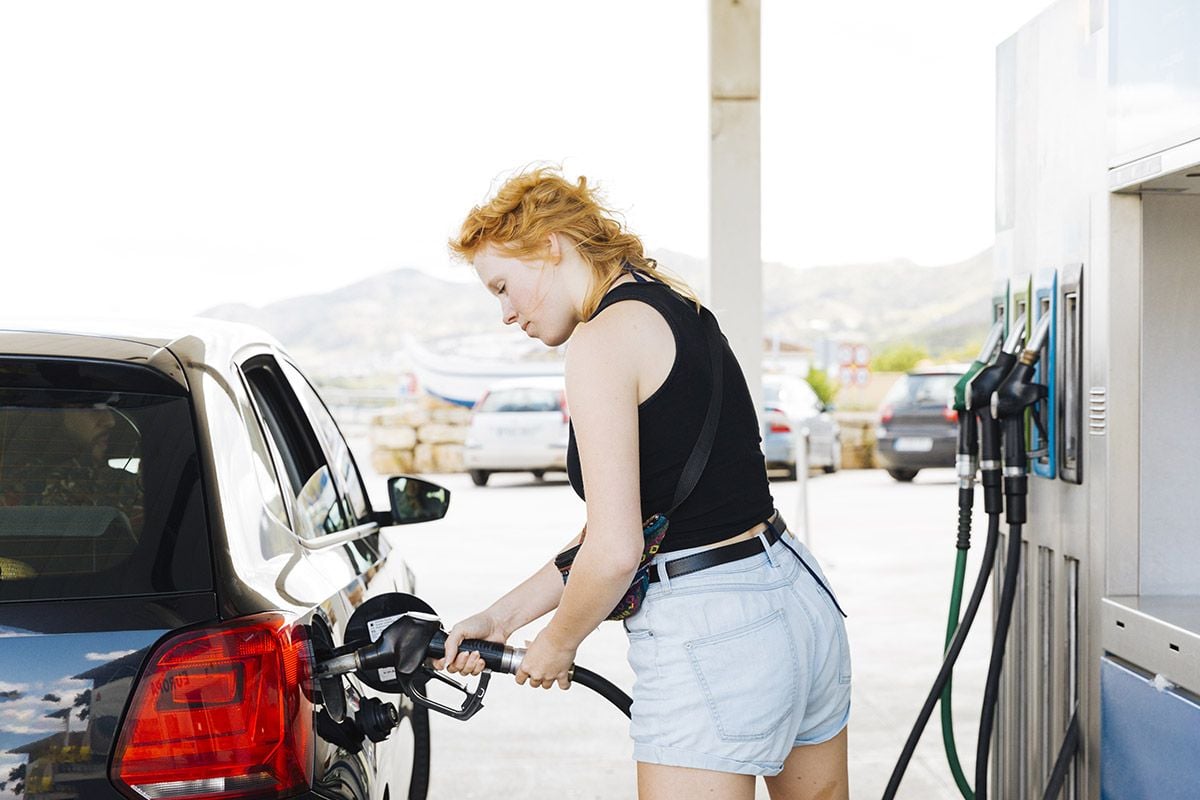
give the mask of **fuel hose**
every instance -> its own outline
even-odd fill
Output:
[[[985,800],[988,796],[988,768],[991,738],[993,730],[999,691],[999,682],[1015,600],[1021,553],[1021,525],[1014,524],[1010,526],[1003,584],[1000,603],[996,616],[995,632],[982,706],[976,756],[975,794],[976,800]]]
[[[978,461],[978,421],[965,402],[969,394],[956,388],[956,403],[959,419],[957,467],[959,472],[957,553],[943,655],[948,651],[958,627],[967,563],[967,553],[971,544],[972,510],[974,505],[974,484]],[[962,768],[955,740],[952,711],[953,677],[951,673],[942,692],[939,706],[944,750],[954,780],[965,800],[974,800],[974,794]]]
[[[478,652],[489,671],[516,674],[525,653],[525,649],[509,647],[499,643],[482,640],[468,640],[461,641],[458,650],[465,652]],[[611,682],[594,672],[575,664],[570,670],[570,680],[583,686],[599,694],[621,711],[626,717],[630,717],[632,700],[628,695]],[[427,656],[437,659],[444,657],[446,637],[444,632],[439,631],[434,636],[427,649]]]
[[[914,753],[923,731],[951,675],[983,598],[996,553],[1000,522],[998,516],[989,515],[989,525],[982,559],[975,585],[964,616],[947,651],[941,668],[906,742],[883,795],[884,800],[892,800],[896,795],[901,781]]]
[[[952,703],[953,674],[947,677],[940,701],[940,714],[944,748],[948,764],[956,784],[965,800],[973,800],[974,794],[962,768],[958,755],[953,726]],[[959,624],[959,615],[965,578],[967,555],[966,550],[960,549],[957,556],[945,643],[947,651],[952,643]]]

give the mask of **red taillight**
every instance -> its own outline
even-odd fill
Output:
[[[790,433],[792,429],[785,413],[780,410],[775,408],[767,408],[768,420],[768,431],[771,433]]]
[[[881,424],[887,424],[894,418],[894,409],[890,406],[885,406],[881,409],[880,416],[880,420]]]
[[[226,664],[199,668],[185,667],[173,670],[166,675],[164,682],[165,691],[160,695],[158,709],[164,711],[175,710],[203,705],[213,706],[235,702],[244,685],[244,670],[241,664]]]
[[[562,421],[564,424],[569,422],[569,412],[567,402],[566,392],[564,391],[559,394],[559,405],[562,415]]]
[[[227,625],[184,632],[157,647],[136,689],[115,748],[111,777],[118,788],[131,800],[187,800],[193,798],[281,798],[306,791],[311,784],[313,756],[310,650],[302,629],[280,613],[268,613],[237,620]]]
[[[947,422],[954,424],[958,422],[958,413],[956,409],[952,407],[946,407],[943,411],[943,416]]]

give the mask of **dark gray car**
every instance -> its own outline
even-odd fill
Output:
[[[876,431],[876,454],[879,462],[896,481],[909,482],[924,468],[954,467],[957,443],[957,415],[953,407],[953,388],[964,373],[964,367],[953,365],[913,371],[901,377],[888,392],[881,405],[879,424]]]
[[[387,592],[413,592],[414,578],[396,549],[404,531],[386,526],[442,516],[449,498],[444,489],[408,478],[392,481],[393,511],[374,510],[349,447],[314,388],[274,340],[251,327],[193,320],[182,325],[122,326],[100,331],[0,330],[0,793],[35,800],[205,800],[309,796],[340,800],[425,797],[429,766],[428,712],[395,695],[381,695],[354,678],[315,683],[312,664],[342,644],[347,620],[364,599]],[[399,730],[381,731],[390,715],[377,713],[388,703],[398,704]],[[410,513],[415,490],[419,491],[423,517]]]

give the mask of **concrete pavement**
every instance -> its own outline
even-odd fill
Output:
[[[939,665],[955,556],[956,488],[952,469],[922,472],[913,484],[898,484],[881,471],[848,471],[809,479],[810,542],[847,611],[854,668],[853,706],[850,727],[850,772],[853,798],[878,798]],[[567,693],[521,688],[505,675],[494,678],[484,710],[466,724],[434,714],[432,799],[513,796],[529,798],[633,798],[636,792],[626,718],[590,691],[577,686]],[[451,510],[445,521],[393,530],[388,535],[416,572],[419,592],[449,624],[483,607],[545,562],[583,524],[584,508],[560,475],[540,484],[527,474],[495,475],[487,488],[473,487],[465,475],[430,476],[452,490]],[[972,776],[975,735],[990,642],[990,591],[956,670],[955,707],[960,756],[968,776]],[[959,796],[945,764],[936,712],[901,787],[900,799],[951,800]],[[625,661],[626,640],[619,624],[607,623],[583,643],[577,660],[628,690],[633,677]],[[772,482],[776,504],[788,519],[797,515],[796,483]],[[976,538],[969,562],[967,592],[974,578],[986,529],[979,513],[975,524]],[[373,496],[382,500],[383,478],[367,476]],[[514,635],[519,645],[539,630],[544,621]],[[759,797],[767,796],[760,780]]]

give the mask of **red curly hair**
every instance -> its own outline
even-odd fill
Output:
[[[583,307],[584,319],[590,318],[604,295],[621,274],[625,266],[649,273],[698,305],[696,294],[680,279],[661,270],[653,259],[646,257],[641,239],[625,229],[582,175],[575,184],[565,179],[559,170],[549,167],[538,167],[521,172],[506,180],[492,198],[482,205],[474,207],[463,222],[458,236],[448,241],[451,252],[469,263],[489,243],[517,259],[537,259],[546,257],[546,242],[549,234],[559,234],[569,239],[585,262],[592,267],[594,280]]]

